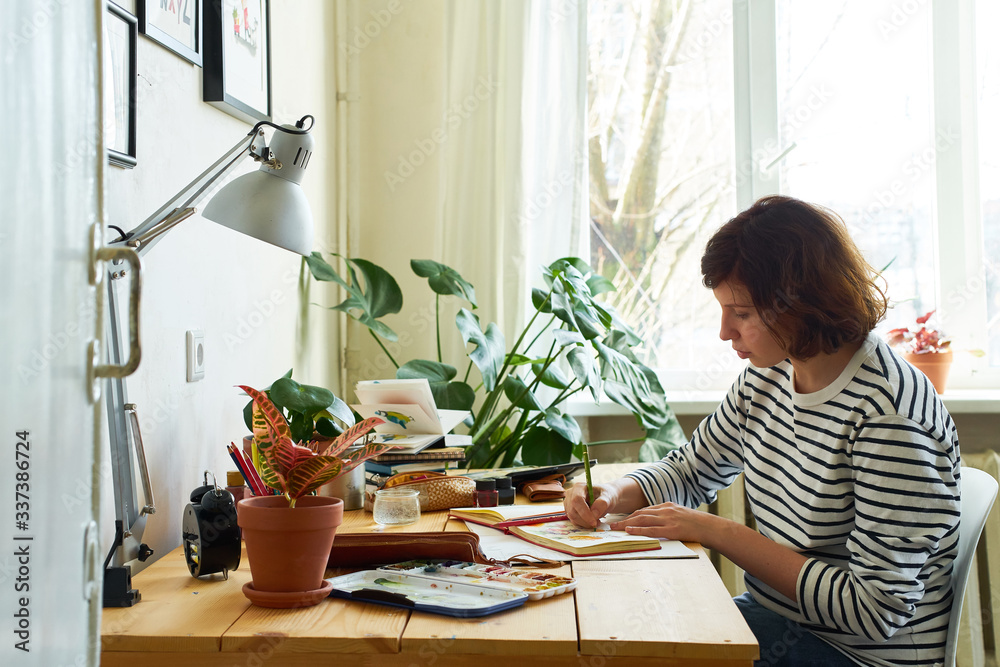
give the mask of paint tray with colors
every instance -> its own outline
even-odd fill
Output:
[[[327,579],[333,586],[331,597],[381,604],[458,617],[479,617],[523,605],[528,598],[525,593],[499,589],[457,581],[442,581],[420,576],[373,570],[365,570],[350,574]]]
[[[576,586],[576,579],[544,572],[453,560],[412,560],[378,568],[384,572],[404,573],[412,576],[425,577],[441,581],[456,581],[481,586],[525,593],[530,600],[542,599],[574,590]]]

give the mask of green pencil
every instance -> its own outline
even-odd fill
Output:
[[[585,442],[583,446],[584,460],[584,467],[588,496],[588,504],[592,506],[594,502],[593,486],[591,472],[589,451],[589,447]]]

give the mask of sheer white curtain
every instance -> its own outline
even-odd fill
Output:
[[[340,53],[348,61],[348,90],[340,91],[348,102],[348,128],[341,140],[348,145],[347,252],[387,268],[399,280],[406,300],[402,315],[388,322],[400,334],[400,342],[388,345],[400,362],[437,356],[432,320],[435,303],[423,279],[413,277],[408,259],[432,258],[456,269],[477,288],[481,323],[496,322],[506,336],[516,337],[524,323],[532,286],[540,282],[539,267],[563,255],[586,255],[585,13],[580,3],[551,0],[429,0],[399,5],[394,13],[382,0],[345,0],[349,24]],[[394,367],[361,326],[347,327],[346,382],[394,375]],[[465,358],[465,347],[452,323],[453,303],[447,303],[442,311],[442,357],[453,363]]]
[[[509,337],[522,330],[531,287],[540,283],[539,267],[567,254],[586,256],[586,170],[585,133],[586,45],[585,14],[579,4],[554,1],[451,0],[446,8],[445,109],[456,125],[442,162],[442,223],[440,227],[444,264],[475,268],[463,272],[477,288],[482,302],[491,305],[490,315]]]

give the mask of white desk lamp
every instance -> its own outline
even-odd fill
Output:
[[[197,211],[194,207],[220,179],[235,170],[245,155],[262,164],[259,170],[240,176],[219,190],[204,209],[203,216],[225,226],[302,255],[310,255],[314,228],[310,208],[299,185],[313,153],[312,116],[306,115],[293,126],[261,122],[210,167],[142,223],[127,233],[115,227],[121,236],[97,253],[101,259],[114,261],[108,272],[108,364],[98,364],[99,350],[95,345],[91,351],[92,377],[107,377],[107,401],[116,522],[115,540],[105,561],[104,586],[104,607],[132,606],[142,598],[131,586],[131,561],[145,561],[153,552],[141,541],[147,516],[156,512],[146,464],[135,404],[128,403],[124,379],[137,368],[141,357],[138,318],[141,289],[141,258],[164,234]],[[130,264],[131,274],[130,324],[128,358],[124,362],[120,329],[120,309],[114,282],[128,275],[122,262]],[[138,465],[146,504],[139,509],[134,471]],[[264,124],[275,128],[270,147],[265,142]],[[310,127],[303,127],[308,118]]]

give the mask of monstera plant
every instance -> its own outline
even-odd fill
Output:
[[[439,408],[471,410],[469,430],[474,444],[467,453],[466,464],[471,467],[505,467],[516,464],[545,465],[567,462],[574,456],[588,461],[578,422],[561,407],[567,399],[586,391],[595,402],[604,396],[630,410],[647,433],[640,458],[656,458],[683,442],[685,436],[666,400],[655,373],[640,362],[634,350],[642,342],[610,307],[597,298],[615,287],[578,258],[559,259],[542,270],[545,287],[534,288],[531,297],[534,311],[523,330],[511,339],[492,321],[484,326],[475,312],[478,308],[474,287],[454,269],[432,260],[410,260],[413,273],[424,278],[436,297],[437,359],[412,359],[400,364],[389,352],[383,341],[396,342],[398,335],[380,319],[402,311],[403,296],[396,280],[384,269],[367,260],[333,255],[345,264],[344,276],[315,252],[305,260],[315,279],[336,282],[348,293],[345,300],[331,309],[345,313],[365,325],[396,369],[396,378],[427,378]],[[466,344],[467,358],[452,364],[443,359],[441,348],[442,298],[455,297],[466,304],[459,307],[453,321]],[[478,382],[474,380],[473,367],[478,371]]]

